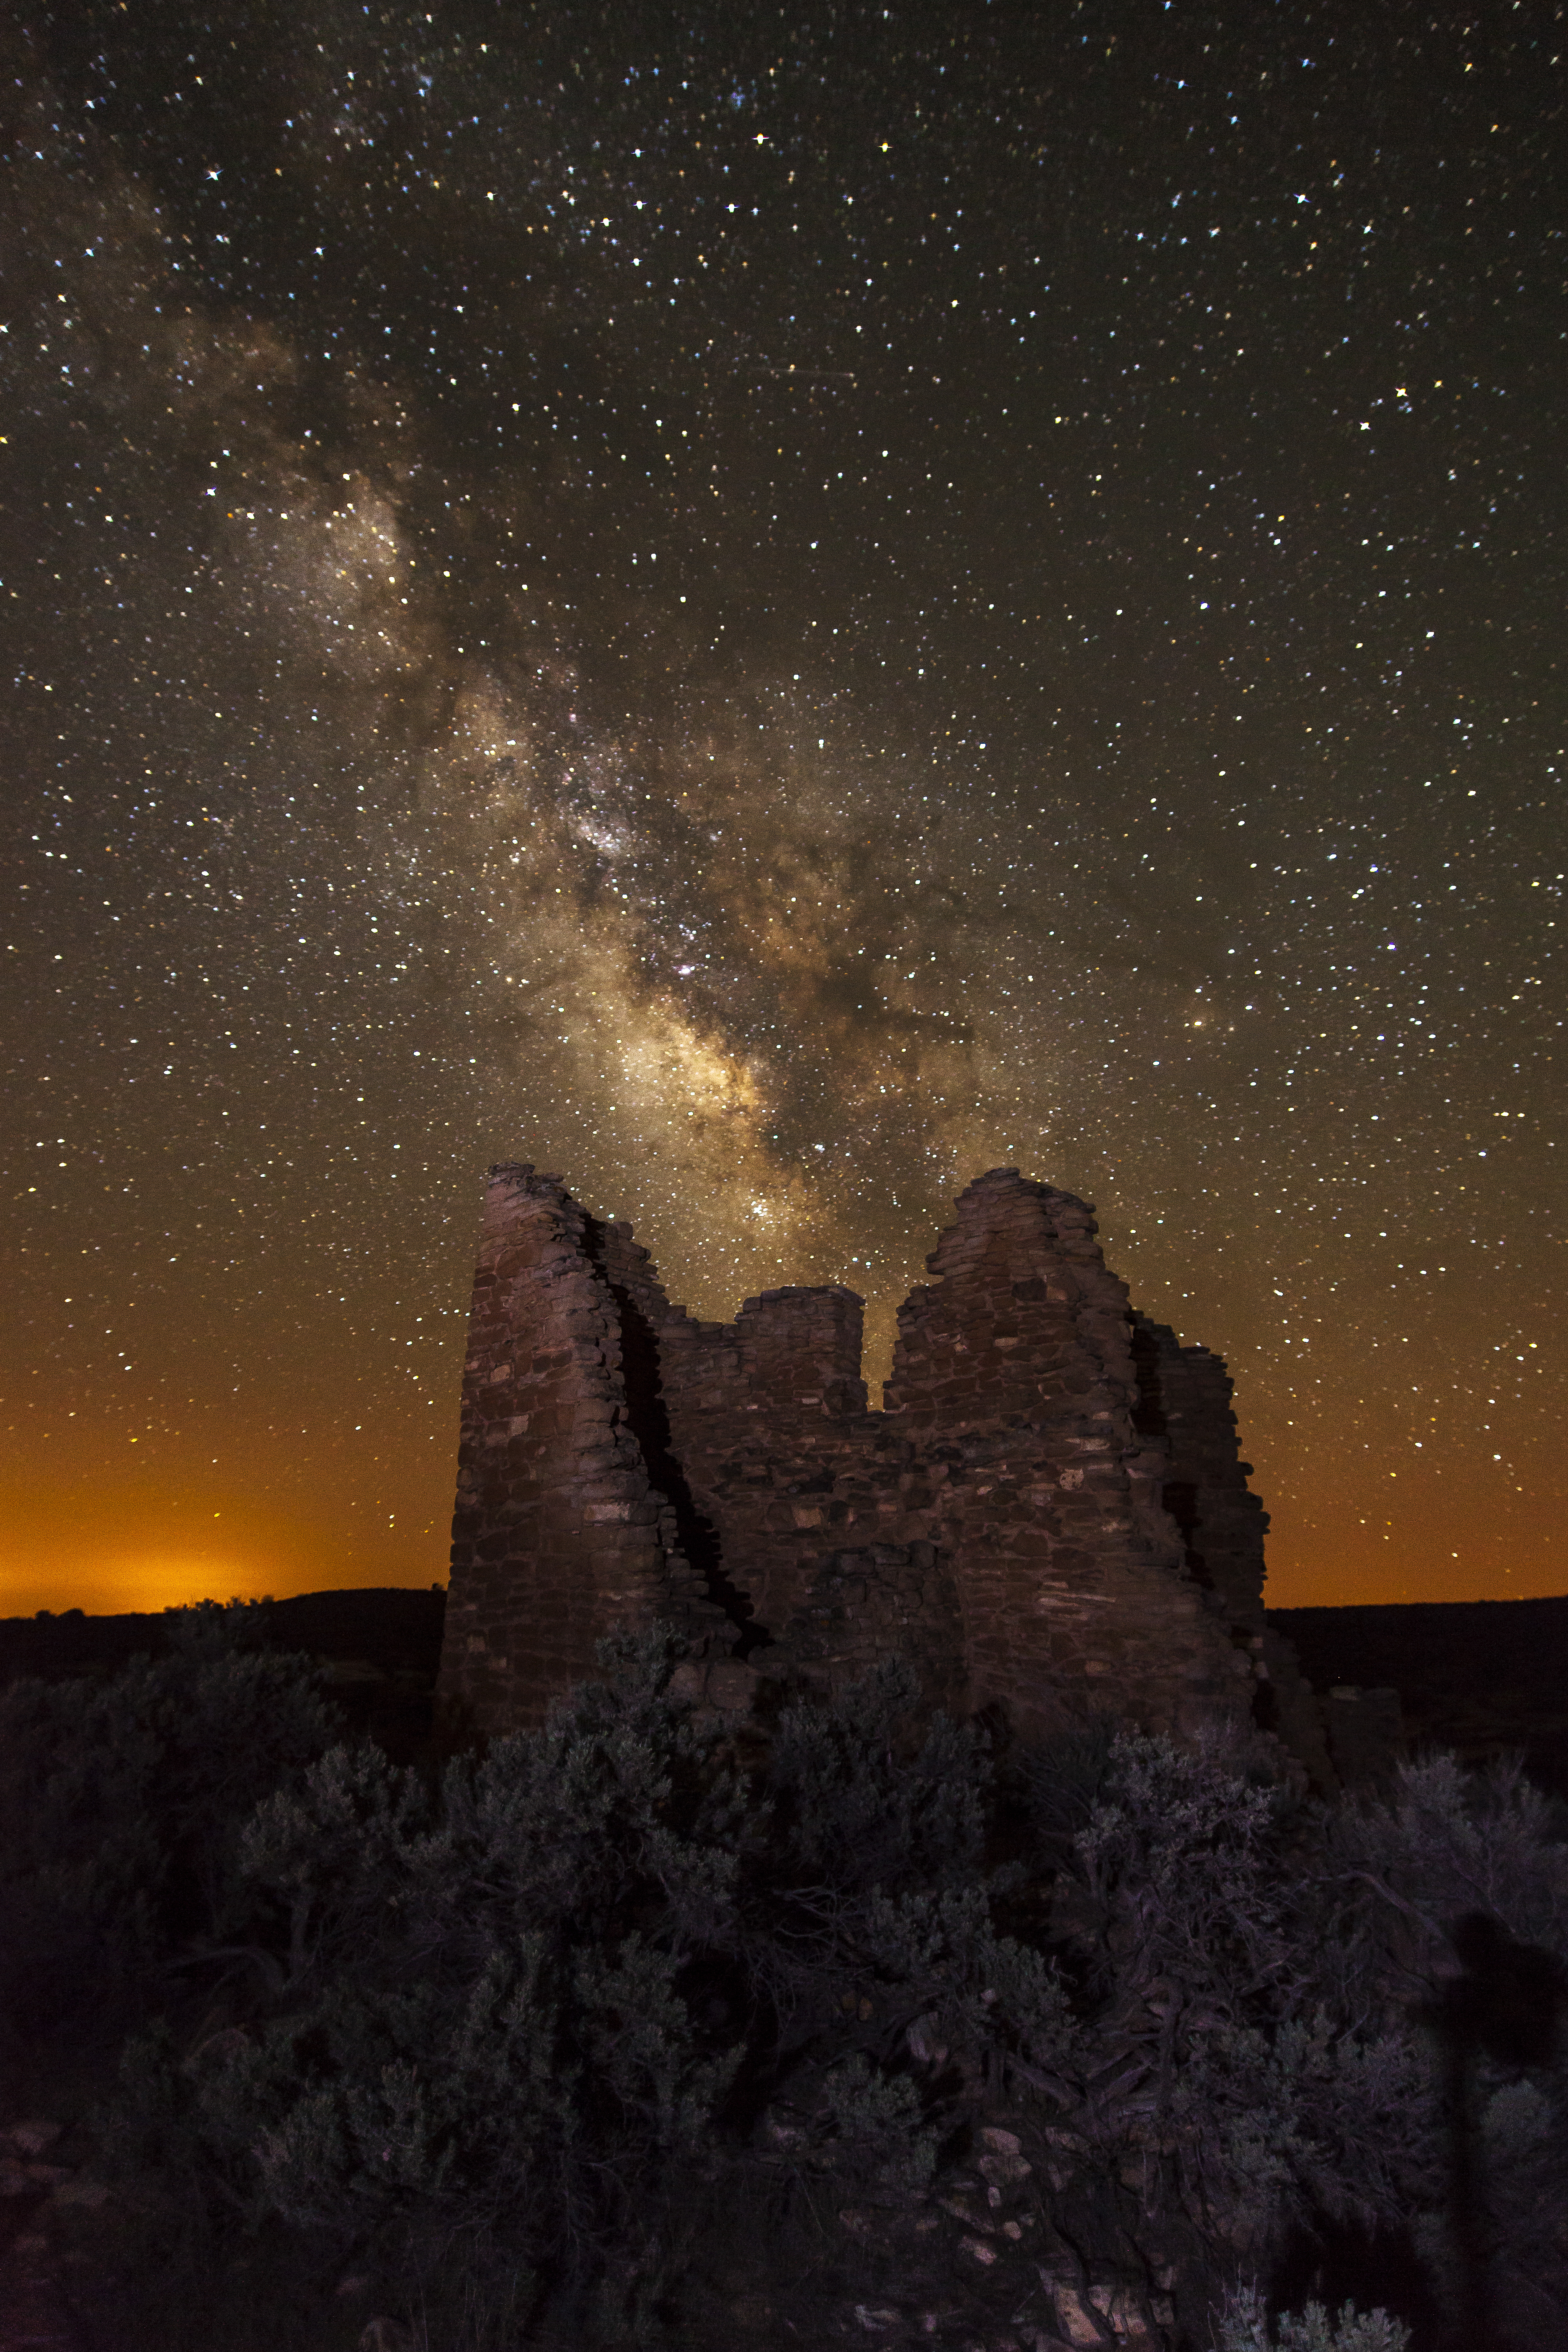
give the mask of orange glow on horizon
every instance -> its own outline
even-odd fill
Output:
[[[318,1524],[239,1495],[214,1502],[209,1496],[153,1495],[106,1485],[95,1490],[0,1487],[5,1532],[0,1538],[0,1617],[80,1608],[89,1615],[153,1612],[205,1599],[285,1597],[313,1591],[382,1586],[426,1587],[446,1580],[446,1527],[430,1535],[358,1543],[324,1514]]]
[[[421,1385],[366,1395],[368,1357],[348,1331],[334,1330],[292,1384],[280,1365],[249,1392],[193,1398],[179,1428],[127,1427],[101,1406],[37,1383],[26,1407],[30,1462],[0,1482],[0,1617],[78,1608],[92,1614],[151,1612],[201,1600],[446,1582],[465,1323],[455,1314],[435,1318]],[[1460,1409],[1446,1421],[1441,1446],[1413,1443],[1431,1423],[1412,1419],[1407,1397],[1388,1380],[1285,1378],[1271,1360],[1258,1286],[1215,1273],[1215,1260],[1185,1244],[1147,1245],[1102,1213],[1105,1255],[1148,1311],[1224,1354],[1234,1375],[1242,1456],[1255,1465],[1250,1484],[1271,1515],[1265,1600],[1273,1608],[1545,1598],[1568,1592],[1568,1504],[1560,1454],[1533,1422],[1489,1431],[1489,1416]],[[892,1231],[879,1279],[868,1283],[864,1370],[874,1402],[891,1364],[895,1308],[915,1281],[940,1212],[910,1232]],[[697,1298],[699,1314],[733,1316],[754,1269],[702,1288],[696,1266],[648,1215],[635,1221],[674,1296]],[[1429,1390],[1433,1364],[1461,1361],[1451,1338],[1434,1330],[1412,1371]],[[810,1262],[787,1268],[797,1280],[843,1279],[856,1265]],[[453,1235],[450,1291],[467,1289],[468,1240]],[[1203,1295],[1184,1292],[1189,1264],[1202,1266]]]
[[[404,1490],[396,1517],[413,1531],[404,1536],[395,1524],[362,1533],[349,1526],[346,1496],[323,1496],[313,1511],[232,1490],[153,1486],[89,1475],[75,1484],[0,1486],[0,1616],[79,1608],[92,1615],[156,1611],[205,1598],[254,1597],[382,1586],[427,1587],[446,1580],[451,1468],[444,1462]],[[1266,1599],[1271,1608],[1550,1597],[1568,1591],[1568,1564],[1560,1530],[1536,1496],[1516,1512],[1500,1512],[1486,1496],[1449,1496],[1439,1475],[1408,1478],[1397,1497],[1378,1490],[1374,1475],[1313,1486],[1302,1465],[1258,1436],[1251,1446],[1258,1471],[1252,1484],[1272,1512]],[[1284,1487],[1310,1491],[1310,1505],[1270,1487],[1271,1468]]]

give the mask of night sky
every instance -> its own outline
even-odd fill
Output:
[[[1521,1595],[1565,1590],[1561,1177],[1552,1143],[1563,826],[1567,28],[1562,8],[1162,3],[652,7],[72,1],[7,36],[0,602],[5,621],[6,1608],[108,1608],[444,1576],[468,1286],[487,1162],[526,1158],[637,1226],[675,1297],[712,1317],[775,1283],[846,1281],[867,1297],[872,1377],[885,1370],[894,1313],[968,1178],[1002,1163],[1087,1194],[1136,1303],[1226,1354],[1271,1535],[1277,1604]]]

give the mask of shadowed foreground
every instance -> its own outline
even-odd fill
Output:
[[[847,2342],[1025,2352],[1113,2341],[1153,2352],[1265,2343],[1234,2298],[1254,2278],[1279,2302],[1379,2303],[1412,2328],[1415,2352],[1457,2343],[1479,2297],[1492,2347],[1554,2344],[1568,2299],[1563,2053],[1554,1993],[1528,2047],[1494,2027],[1468,1951],[1511,1955],[1499,1981],[1556,1984],[1568,1952],[1568,1860],[1550,1802],[1515,1772],[1468,1778],[1450,1759],[1408,1766],[1384,1795],[1331,1807],[1300,1797],[1221,1743],[1188,1749],[1083,1717],[1047,1748],[997,1750],[980,1728],[931,1718],[896,1665],[738,1741],[679,1697],[679,1645],[658,1634],[609,1644],[600,1672],[540,1731],[408,1765],[350,1737],[308,1663],[260,1645],[267,1612],[230,1609],[173,1619],[163,1654],[96,1677],[16,1683],[2,1702],[6,2123],[51,2113],[64,2125],[36,2221],[84,2347],[758,2347]]]

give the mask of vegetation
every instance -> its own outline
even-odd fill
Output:
[[[919,1718],[910,1676],[890,1664],[830,1704],[792,1706],[768,1738],[740,1744],[671,1696],[676,1643],[619,1638],[546,1730],[410,1769],[342,1739],[305,1664],[265,1652],[246,1611],[192,1612],[170,1655],[100,1685],[16,1685],[0,1701],[3,1990],[14,2051],[113,2046],[116,2074],[97,2119],[95,2165],[117,2193],[96,2257],[121,2344],[228,2347],[763,2346],[835,2341],[1050,2344],[1065,2319],[1204,2352],[1399,2352],[1406,2334],[1383,2312],[1280,2316],[1241,2282],[1351,2240],[1383,2251],[1391,2302],[1419,2326],[1428,2303],[1460,2322],[1480,2281],[1491,2345],[1549,2342],[1568,2303],[1568,2071],[1550,2019],[1568,1942],[1568,1845],[1547,1801],[1516,1770],[1469,1779],[1447,1757],[1410,1765],[1386,1796],[1331,1808],[1303,1801],[1220,1745],[1197,1754],[1091,1721],[1047,1755],[994,1756],[979,1729]],[[1481,1916],[1502,2001],[1465,2003],[1453,1928]]]
[[[1323,2305],[1310,2302],[1300,2315],[1283,2315],[1276,2334],[1270,2327],[1264,2302],[1255,2288],[1239,2289],[1227,2300],[1215,2352],[1405,2352],[1410,2332],[1383,2312],[1361,2315],[1349,2302],[1332,2321]]]

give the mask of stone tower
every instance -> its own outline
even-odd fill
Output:
[[[861,1300],[843,1286],[775,1289],[746,1302],[731,1324],[700,1323],[669,1302],[627,1225],[595,1221],[552,1178],[508,1164],[491,1171],[469,1337],[442,1687],[444,1699],[491,1731],[537,1724],[565,1688],[594,1672],[594,1643],[613,1626],[672,1622],[688,1636],[709,1703],[742,1711],[762,1678],[834,1684],[897,1652],[917,1670],[931,1700],[967,1713],[988,1708],[1027,1740],[1088,1704],[1184,1738],[1221,1718],[1275,1733],[1319,1780],[1332,1780],[1317,1711],[1287,1645],[1267,1629],[1262,1601],[1265,1511],[1247,1487],[1224,1362],[1129,1309],[1127,1288],[1104,1265],[1089,1203],[1002,1168],[972,1182],[905,1307],[882,1412],[868,1410],[861,1370]]]

